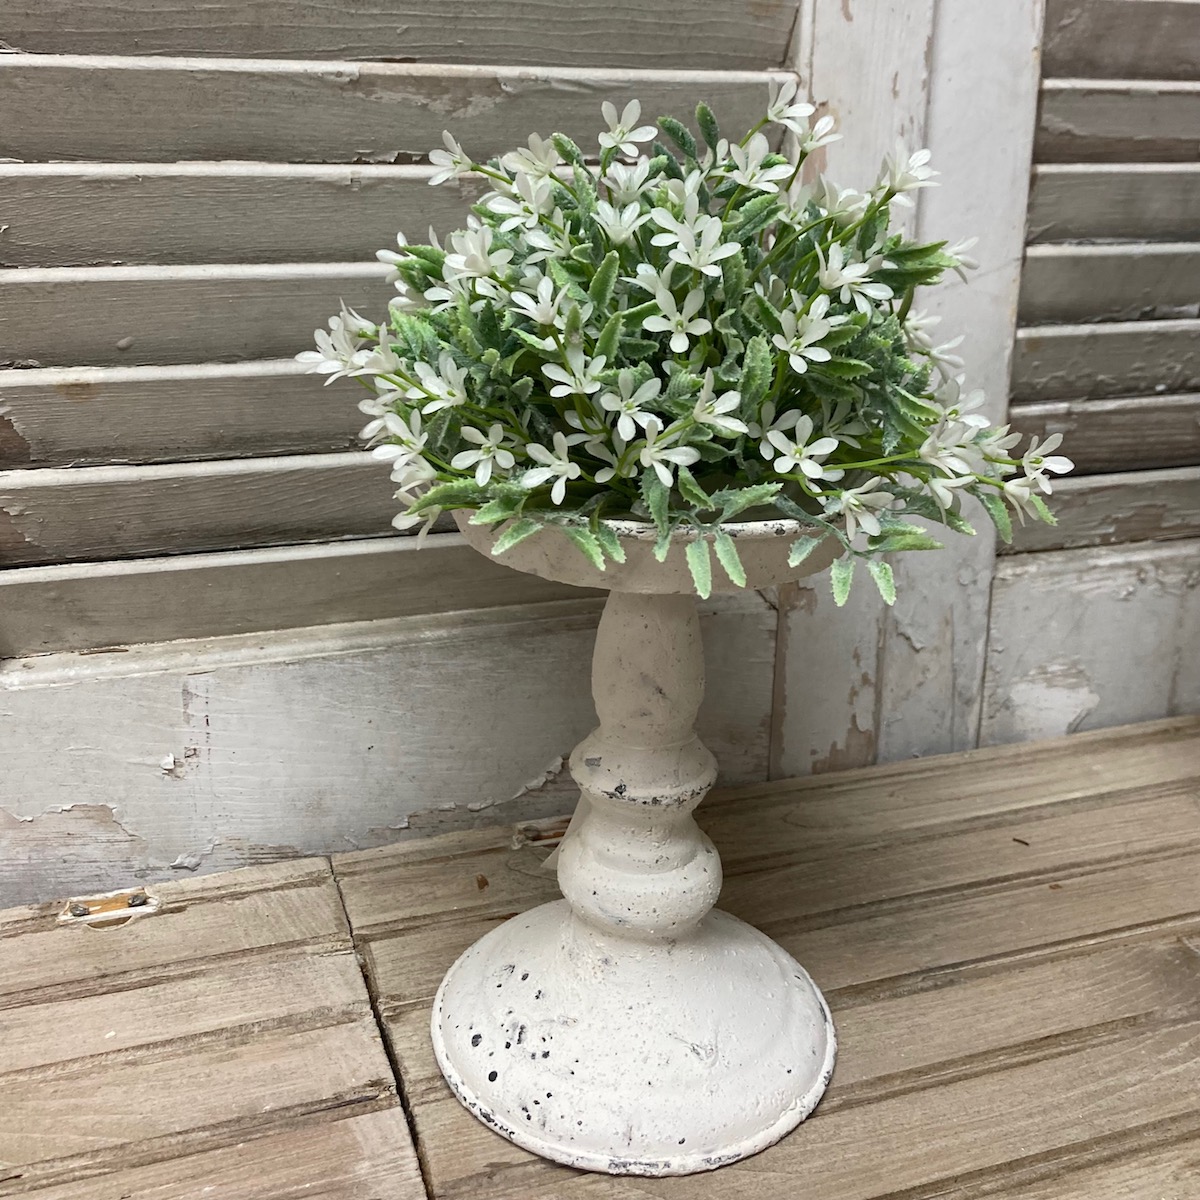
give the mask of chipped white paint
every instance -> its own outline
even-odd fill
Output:
[[[504,560],[517,569],[584,586],[614,585],[601,619],[594,652],[592,685],[599,725],[571,754],[570,770],[581,789],[581,815],[560,847],[557,875],[564,898],[507,921],[467,950],[445,975],[434,1004],[431,1032],[439,1065],[458,1098],[480,1121],[526,1149],[577,1168],[615,1174],[678,1175],[714,1169],[762,1150],[798,1125],[815,1106],[830,1079],[836,1050],[832,1021],[819,991],[801,966],[762,933],[713,907],[722,886],[719,854],[691,816],[718,776],[715,760],[693,730],[704,689],[704,662],[695,603],[678,542],[662,565],[650,556],[653,529],[616,521],[628,561],[601,574],[557,530],[545,530],[508,551]],[[801,568],[787,568],[787,549],[799,529],[793,522],[735,526],[747,573],[763,582],[824,569],[834,551],[818,549]],[[459,522],[469,541],[486,551],[497,534]]]

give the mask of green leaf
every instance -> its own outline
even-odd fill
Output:
[[[715,536],[714,544],[718,560],[731,582],[740,587],[745,587],[747,583],[746,574],[735,543],[733,539],[725,530],[718,527]]]
[[[686,155],[694,159],[699,157],[698,145],[692,135],[681,122],[671,116],[663,116],[658,119],[659,127],[679,148]]]
[[[748,273],[743,254],[739,252],[721,261],[723,290],[727,305],[735,304],[745,293]]]
[[[749,340],[744,358],[739,390],[742,398],[742,413],[756,414],[764,399],[771,381],[772,369],[772,356],[769,344],[765,336],[757,335]]]
[[[844,555],[833,563],[831,569],[831,584],[834,601],[837,607],[844,606],[850,592],[854,568],[854,558],[849,555]]]
[[[491,552],[492,556],[499,556],[544,527],[542,521],[529,517],[524,517],[515,521],[500,534],[493,546]]]
[[[868,545],[871,550],[881,552],[934,550],[944,548],[942,544],[932,537],[924,530],[914,525],[903,523],[895,523],[886,526],[881,534],[869,539]]]
[[[553,133],[551,139],[561,156],[574,166],[586,169],[586,161],[579,147],[572,139],[561,133]]]
[[[659,313],[659,307],[655,301],[649,301],[640,305],[623,310],[619,315],[625,324],[639,326],[644,318]]]
[[[661,531],[656,541],[653,552],[656,560],[661,563],[666,559],[670,551],[672,530],[668,527]]]
[[[708,510],[714,507],[712,500],[699,484],[690,470],[685,466],[679,466],[677,472],[679,490],[683,497],[701,510]]]
[[[1012,524],[1010,515],[1004,502],[999,493],[980,491],[978,498],[985,508],[994,524],[1001,539],[1006,543],[1012,543]]]
[[[737,489],[726,489],[715,493],[710,497],[712,505],[721,507],[721,520],[727,520],[749,509],[770,504],[776,501],[779,492],[783,485],[779,480],[774,482],[757,484]]]
[[[648,468],[641,477],[641,494],[647,511],[660,535],[669,529],[668,516],[670,496],[669,490],[662,482],[654,470]]]
[[[1042,498],[1035,493],[1029,496],[1029,502],[1041,520],[1050,525],[1057,525],[1057,520]]]
[[[619,346],[622,320],[620,313],[614,313],[604,327],[596,343],[595,355],[604,357],[607,363],[612,365],[615,361]]]
[[[447,510],[462,508],[479,508],[489,500],[489,491],[479,486],[472,480],[453,481],[436,485],[421,495],[420,508],[435,507]]]
[[[616,250],[612,250],[605,257],[589,285],[588,294],[598,310],[606,310],[610,302],[619,268],[620,256]]]
[[[793,568],[799,566],[825,539],[827,535],[823,534],[819,536],[804,536],[797,539],[790,547],[788,559],[788,566]]]
[[[618,563],[623,563],[626,559],[625,551],[618,536],[610,526],[601,521],[595,530],[595,534],[604,552],[609,558]]]
[[[709,149],[715,152],[717,146],[720,139],[719,126],[711,109],[705,102],[700,102],[696,108],[696,119],[704,140]]]
[[[601,571],[605,570],[605,563],[600,540],[589,528],[578,526],[562,525],[563,532],[585,555],[594,566]]]
[[[894,604],[896,597],[896,591],[893,572],[890,564],[882,560],[871,558],[868,562],[868,568],[873,578],[880,595],[886,604],[890,606]]]
[[[471,525],[487,525],[510,519],[519,513],[529,494],[526,489],[512,489],[486,503],[470,519]]]
[[[636,362],[650,357],[658,351],[659,347],[657,342],[642,338],[624,338],[621,343],[621,352],[626,359],[632,362]]]
[[[756,292],[748,292],[743,301],[742,308],[747,317],[761,329],[769,333],[777,333],[782,332],[778,314],[768,301]]]
[[[843,359],[835,358],[823,363],[814,364],[813,369],[830,376],[841,379],[851,379],[872,373],[874,369],[869,363],[849,358]]]
[[[745,243],[749,241],[776,219],[782,208],[774,195],[765,195],[753,198],[737,210],[737,222],[732,225],[728,232],[731,237],[740,242]]]
[[[701,599],[707,599],[712,593],[712,569],[709,543],[704,538],[698,538],[687,543],[685,555],[697,593]]]

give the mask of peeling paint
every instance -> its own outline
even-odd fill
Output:
[[[842,743],[831,743],[827,754],[822,757],[814,758],[812,764],[812,773],[816,774],[846,769],[870,764],[874,762],[876,753],[876,735],[874,730],[864,730],[859,727],[857,713],[852,718]]]
[[[0,405],[0,468],[10,465],[31,463],[33,457],[31,445],[18,428],[12,415],[11,405]]]

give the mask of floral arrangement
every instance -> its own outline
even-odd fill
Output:
[[[491,187],[458,233],[381,253],[398,291],[379,325],[344,307],[299,359],[330,378],[355,377],[370,390],[359,406],[370,419],[361,434],[390,468],[402,509],[395,526],[429,525],[443,510],[474,509],[473,523],[507,525],[493,546],[497,555],[546,526],[557,526],[599,568],[624,554],[605,517],[623,516],[654,523],[660,560],[677,529],[694,529],[685,551],[699,595],[711,591],[712,552],[732,582],[746,582],[727,521],[784,515],[804,524],[790,551],[793,566],[829,537],[844,549],[831,571],[834,599],[844,604],[856,560],[864,559],[885,601],[894,600],[894,580],[883,553],[939,547],[914,516],[973,533],[959,510],[964,492],[979,499],[1005,539],[1011,538],[1010,510],[1051,522],[1048,475],[1071,469],[1055,435],[1015,456],[1019,436],[981,415],[982,393],[964,390],[957,340],[935,345],[931,319],[912,310],[915,290],[976,265],[966,256],[971,244],[916,243],[890,230],[891,210],[933,182],[928,150],[888,157],[876,185],[863,193],[822,179],[796,187],[806,157],[838,136],[788,82],[774,95],[763,119],[736,143],[722,137],[711,109],[700,103],[695,114],[703,145],[675,118],[644,125],[636,99],[619,112],[606,101],[594,162],[565,135],[530,136],[527,145],[485,163],[473,161],[448,132],[432,155],[434,185],[470,174],[487,178]],[[766,130],[779,134],[789,153],[776,152]]]

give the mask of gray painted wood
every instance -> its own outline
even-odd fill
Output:
[[[172,557],[18,568],[0,571],[0,658],[355,622],[534,603],[598,594],[516,572],[468,547],[457,533],[431,534],[421,546],[404,537],[177,555]]]
[[[1195,78],[1200,64],[1200,7],[1192,0],[1047,0],[1042,58],[1043,72],[1048,76],[1077,77],[1184,79]]]
[[[31,268],[0,270],[0,304],[6,313],[3,355],[21,365],[44,366],[163,364],[285,357],[311,347],[313,328],[323,327],[342,301],[366,315],[382,315],[394,289],[383,280],[388,268],[374,261],[362,263],[326,263],[157,267]]]
[[[1026,324],[1103,320],[1200,317],[1200,243],[1163,242],[1110,245],[1032,245],[1027,250],[1019,300],[1019,319]]]
[[[387,469],[365,452],[125,467],[52,468],[0,472],[0,566],[141,556],[380,534],[387,532],[397,509]]]
[[[1046,79],[1044,83],[1033,157],[1041,162],[1106,161],[1110,162],[1193,161],[1200,160],[1200,80],[1097,81],[1074,79]]]
[[[1028,235],[1031,242],[1116,238],[1143,242],[1153,240],[1178,241],[1193,237],[1200,228],[1200,163],[1045,163],[1034,166],[1028,221]],[[1137,0],[1120,0],[1125,5]]]
[[[1062,434],[1077,475],[1200,464],[1200,394],[1185,394],[1012,405],[1008,415],[1013,428],[1025,437]]]
[[[0,133],[0,156],[22,160],[174,161],[180,159],[232,159],[285,162],[404,162],[425,157],[449,127],[470,153],[482,159],[511,148],[528,131],[563,131],[590,148],[601,128],[600,101],[640,98],[648,118],[667,112],[686,118],[699,98],[706,98],[730,130],[746,130],[764,114],[771,75],[762,71],[637,71],[584,67],[534,69],[380,62],[307,62],[224,59],[200,62],[181,58],[0,55],[0,85],[6,97],[5,121]]]
[[[1096,325],[1038,326],[1018,330],[1014,349],[1012,395],[1015,401],[1027,402],[1062,399],[1099,398],[1166,392],[1200,391],[1200,320],[1165,320],[1149,322],[1127,322]]]
[[[1081,729],[1097,729],[1131,720],[1196,711],[1200,704],[1200,593],[1200,540],[1193,539],[1161,544],[1120,545],[1009,557],[999,564],[994,586],[981,744],[1051,737]]]
[[[214,55],[227,57],[369,59],[390,61],[635,68],[755,69],[782,65],[798,6],[797,0],[736,0],[716,6],[701,0],[670,4],[612,0],[602,5],[578,7],[551,0],[494,0],[484,5],[465,0],[451,0],[434,5],[413,0],[381,6],[358,0],[331,5],[310,0],[220,0],[198,12],[152,0],[102,0],[82,6],[63,0],[17,0],[6,9],[4,37],[12,45],[28,52],[64,54]]]
[[[471,179],[429,188],[430,167],[420,165],[221,163],[0,163],[0,207],[6,227],[0,235],[0,267],[56,267],[143,263],[277,263],[371,259],[380,248],[394,248],[396,231],[404,230],[411,241],[425,240],[430,224],[441,234],[463,225],[470,203],[484,190]]]
[[[1013,545],[999,547],[1001,553],[1009,554],[1131,542],[1200,537],[1200,465],[1177,468],[1074,477],[1070,476],[1055,481],[1053,497],[1049,501],[1058,521],[1055,527],[1032,521],[1015,527]]]
[[[128,367],[74,367],[0,371],[0,469],[227,458],[345,450],[359,446],[357,434],[366,419],[357,411],[357,401],[367,393],[353,382],[337,381],[326,387],[324,377],[304,373],[301,365],[287,359],[243,363]]]

